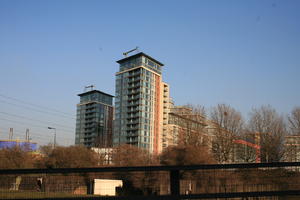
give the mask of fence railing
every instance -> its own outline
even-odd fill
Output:
[[[0,170],[0,199],[127,199],[214,199],[218,198],[277,199],[281,197],[285,199],[300,199],[300,162],[283,162],[281,163],[262,163],[240,164],[173,166],[155,166],[121,167],[83,168],[36,169],[10,169]]]

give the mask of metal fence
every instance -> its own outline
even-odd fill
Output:
[[[300,162],[267,163],[212,165],[172,166],[157,166],[123,167],[86,168],[50,169],[30,169],[0,170],[0,199],[127,199],[173,199],[233,199],[292,199],[290,200],[300,199]]]

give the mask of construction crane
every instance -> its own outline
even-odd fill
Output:
[[[138,51],[138,47],[135,48],[129,51],[123,53],[123,54],[126,58],[128,54],[134,51]]]
[[[95,86],[96,85],[88,85],[90,86],[85,86],[84,92],[86,92],[88,88],[91,88],[91,92]]]

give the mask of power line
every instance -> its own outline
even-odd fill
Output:
[[[31,140],[35,141],[35,138],[39,138],[45,140],[49,141],[48,140],[50,139],[51,141],[51,137],[41,136],[43,135],[37,135],[30,132],[31,133],[30,136]],[[12,131],[14,132],[14,136],[19,136],[21,138],[25,136],[23,135],[24,133],[15,129]],[[3,129],[4,129],[6,128],[0,127]]]
[[[4,117],[1,117],[0,120],[15,124],[19,127],[35,127],[39,129],[44,130],[40,134],[32,132],[30,132],[30,136],[36,140],[38,140],[43,143],[47,143],[52,140],[50,135],[41,134],[46,130],[48,126],[53,126],[58,127],[58,129],[62,134],[58,135],[59,140],[65,144],[71,145],[74,144],[75,128],[69,127],[71,126],[66,126],[60,123],[50,122],[19,115],[6,112],[0,112]],[[1,94],[0,95],[0,103],[36,112],[44,114],[71,120],[75,120],[75,118],[70,116],[70,114],[59,110],[53,109],[48,107],[35,104],[11,97]],[[19,131],[14,128],[15,135],[25,139],[25,132]],[[23,119],[28,121],[35,122],[33,123],[29,123],[25,121],[21,120],[7,118],[4,116],[9,116],[15,118]],[[4,133],[7,131],[3,131]],[[9,130],[8,129],[3,130]]]
[[[15,98],[11,97],[1,94],[0,95],[0,96],[4,98],[13,100],[21,103],[30,105],[35,107],[39,107],[40,108],[49,110],[53,112],[61,113],[65,115],[72,115],[72,114],[60,111],[61,110],[58,110],[44,106],[39,105],[28,102]]]
[[[0,111],[0,114],[3,114],[19,118],[24,119],[35,121],[48,124],[52,124],[56,126],[68,128],[69,130],[70,131],[71,131],[70,129],[75,130],[71,127],[70,127],[59,124],[52,122],[48,122],[40,120],[30,118],[23,116],[12,114],[5,112]],[[61,130],[63,130],[62,128]]]
[[[23,105],[20,105],[12,103],[6,101],[0,100],[0,102],[11,105],[18,107],[25,108],[25,109],[41,113],[50,115],[62,117],[74,120],[76,119],[72,117],[68,117],[63,115],[55,114],[50,112],[37,109],[28,107]]]
[[[0,120],[7,121],[15,123],[20,123],[25,125],[29,125],[30,126],[40,128],[45,129],[49,126],[41,126],[28,123],[26,123],[19,121],[9,119],[1,118],[0,119]],[[61,130],[64,132],[70,133],[74,134],[74,132],[67,131],[62,129],[58,129]]]
[[[30,136],[36,137],[49,140],[49,137],[51,140],[51,135],[47,136],[48,135],[44,135],[30,131]],[[62,137],[64,141],[68,141],[70,140],[74,141],[74,138],[65,137],[64,135],[58,135],[61,140]],[[22,137],[25,136],[20,134],[24,134],[26,133],[14,128],[14,133],[16,133],[20,136]],[[0,128],[4,130],[1,131],[5,132],[5,129],[10,129],[8,128],[0,127]]]
[[[48,138],[48,135],[38,133],[30,131],[30,135],[34,135],[35,136],[37,135],[42,136],[46,138]],[[58,134],[59,138],[69,139],[73,139],[75,138],[71,136],[67,137],[65,136],[67,135],[63,135],[59,134],[59,136]],[[25,132],[25,131],[23,132],[18,129],[13,128],[13,131],[16,132],[21,133],[19,134],[24,134]],[[8,128],[1,127],[0,128],[5,129],[10,129],[7,127]]]

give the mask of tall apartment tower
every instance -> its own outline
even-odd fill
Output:
[[[99,147],[103,148],[112,146],[112,136],[113,114],[113,106],[112,102],[113,100],[113,96],[97,90],[93,90],[77,95],[81,97],[80,98],[80,102],[77,106],[76,132],[75,139],[75,145],[83,145],[87,147]]]
[[[162,68],[163,64],[153,58],[142,52],[117,61],[119,64],[119,72],[116,73],[116,85],[115,108],[115,113],[114,136],[113,141],[114,145],[129,144],[145,149],[152,153],[157,154],[161,152],[162,148],[162,132],[163,110],[163,99]]]

